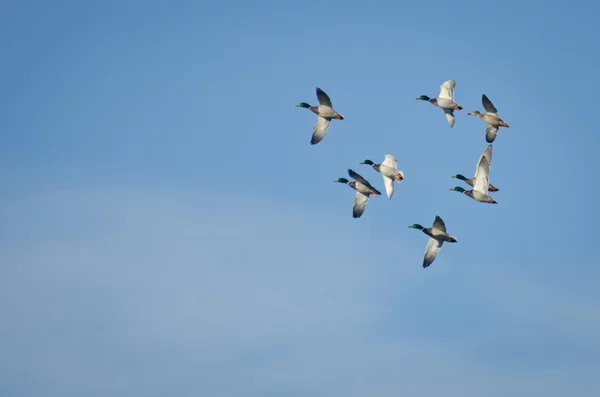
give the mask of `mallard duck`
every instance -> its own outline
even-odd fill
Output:
[[[360,218],[366,208],[370,195],[381,195],[381,193],[371,185],[368,181],[351,169],[348,169],[348,173],[351,178],[355,179],[355,181],[350,181],[344,178],[340,178],[332,182],[344,183],[357,191],[354,198],[353,213],[353,218]]]
[[[465,182],[469,185],[473,187],[475,186],[475,178],[473,177],[468,179],[461,174],[457,174],[452,176],[452,178],[455,178],[461,180]],[[489,145],[484,151],[482,154],[478,163],[478,165],[480,160],[482,155],[483,156],[487,157],[488,163],[489,164],[491,164],[492,158],[492,145]],[[496,191],[500,190],[491,184],[489,184],[489,191],[492,192],[498,192]]]
[[[345,119],[342,115],[336,112],[333,108],[330,98],[324,91],[317,87],[316,90],[316,94],[319,102],[319,106],[312,106],[304,102],[298,104],[295,106],[309,109],[314,113],[318,115],[317,121],[314,128],[310,144],[314,145],[320,142],[325,136],[329,128],[331,119],[341,120]]]
[[[509,128],[509,125],[501,119],[499,118],[497,110],[495,107],[484,93],[482,96],[482,103],[487,113],[483,114],[476,110],[468,113],[467,115],[472,115],[476,116],[480,118],[486,122],[486,141],[491,144],[496,138],[499,127]]]
[[[456,187],[449,189],[463,193],[468,196],[479,202],[497,204],[497,202],[488,195],[489,185],[489,171],[491,156],[492,145],[489,145],[481,155],[478,162],[474,178],[475,180],[473,189],[467,191],[461,187]],[[490,156],[488,161],[487,151],[489,151]]]
[[[452,178],[455,178],[463,181],[472,187],[474,187],[474,184],[475,178],[467,178],[461,174],[457,174],[452,176]],[[495,185],[489,184],[489,192],[496,192],[500,190],[494,186]]]
[[[427,101],[441,108],[444,112],[446,116],[448,122],[451,128],[452,128],[455,122],[454,113],[453,115],[454,110],[462,110],[463,108],[455,102],[454,97],[454,89],[456,84],[454,80],[448,80],[443,83],[440,87],[440,95],[436,98],[430,98],[426,95],[422,95],[415,100],[422,100]]]
[[[358,164],[363,164],[370,165],[378,172],[382,175],[384,182],[386,192],[389,200],[391,198],[394,192],[394,181],[400,182],[404,179],[404,175],[402,171],[397,170],[397,160],[393,155],[389,154],[385,154],[384,161],[380,164],[376,164],[372,161],[368,159]]]
[[[425,228],[419,224],[414,224],[407,227],[421,230],[430,237],[427,244],[422,267],[426,268],[432,264],[444,242],[457,243],[457,238],[448,234],[447,235],[445,223],[437,214],[431,228]]]

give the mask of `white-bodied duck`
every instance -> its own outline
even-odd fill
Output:
[[[480,157],[477,166],[474,178],[475,180],[473,189],[468,191],[459,186],[449,189],[463,193],[468,196],[479,202],[497,204],[495,200],[488,195],[489,185],[489,173],[492,149],[492,145],[489,145],[484,151]]]
[[[475,178],[468,178],[468,179],[461,174],[457,174],[452,176],[452,178],[455,178],[461,180],[465,182],[469,185],[473,187],[475,186]],[[484,151],[481,156],[483,156],[487,157],[488,163],[489,164],[491,164],[492,160],[492,147],[490,144]],[[490,183],[489,186],[489,192],[495,192],[499,191],[499,189]],[[476,171],[477,173],[477,169],[476,167]],[[479,166],[479,161],[478,164]]]
[[[454,96],[455,80],[446,80],[440,87],[440,95],[436,98],[431,98],[425,95],[422,95],[416,98],[418,100],[422,100],[427,101],[438,107],[442,108],[446,116],[448,122],[451,128],[454,126],[455,120],[454,114],[454,110],[462,110],[463,108],[455,102]]]
[[[386,192],[389,200],[391,199],[394,192],[394,181],[399,182],[404,180],[404,172],[397,169],[397,160],[393,155],[389,154],[384,154],[384,160],[381,164],[376,164],[372,161],[367,159],[359,164],[371,165],[374,169],[382,175]]]

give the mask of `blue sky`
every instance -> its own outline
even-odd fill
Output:
[[[600,386],[599,262],[593,233],[597,220],[594,158],[599,146],[594,104],[586,99],[600,91],[597,6],[590,2],[423,2],[391,5],[380,0],[357,4],[339,1],[307,2],[125,2],[5,1],[0,21],[3,60],[0,66],[0,185],[0,395],[17,397],[128,396],[366,396],[594,396]],[[498,205],[483,205],[447,189],[460,184],[449,176],[460,172],[470,177],[485,146],[483,122],[465,114],[481,107],[484,92],[511,128],[501,130],[496,140],[490,178]],[[395,155],[406,179],[389,202],[385,197],[372,198],[362,219],[351,217],[353,190],[332,182],[352,167],[383,191],[381,176],[359,162],[367,158],[379,162],[387,152]],[[293,106],[300,102],[316,103],[315,86],[324,89],[345,120],[333,122],[325,139],[315,147],[309,144],[316,115]],[[406,225],[430,225],[439,214],[459,243],[445,245],[431,268],[421,269],[427,237]],[[456,79],[455,100],[464,107],[451,130],[441,110],[413,99],[421,94],[435,96],[446,79]]]

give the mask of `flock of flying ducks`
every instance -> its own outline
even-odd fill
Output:
[[[449,189],[462,193],[478,202],[484,203],[497,204],[495,200],[487,194],[491,192],[497,192],[499,189],[489,183],[489,175],[492,158],[492,143],[496,138],[500,127],[510,127],[498,115],[498,111],[485,94],[482,94],[482,103],[486,113],[482,114],[477,110],[467,113],[478,117],[486,123],[485,138],[489,144],[480,156],[476,168],[474,177],[468,179],[461,174],[451,176],[463,181],[473,188],[468,190],[458,186]],[[335,110],[328,95],[321,89],[317,87],[315,92],[320,105],[312,106],[304,102],[296,105],[310,110],[318,116],[310,143],[314,145],[323,140],[330,126],[331,120],[344,120],[343,116]],[[417,229],[429,236],[422,268],[426,268],[432,264],[444,242],[457,242],[456,237],[447,233],[445,223],[440,217],[436,216],[431,228],[426,228],[417,223],[408,227]],[[350,181],[345,178],[339,178],[333,182],[346,184],[356,191],[352,213],[354,218],[360,218],[364,212],[371,195],[376,196],[382,194],[366,180],[352,169],[348,169],[348,175],[355,181]],[[440,95],[436,98],[431,98],[425,95],[421,95],[415,99],[426,101],[442,109],[451,128],[455,125],[454,111],[464,109],[454,100],[454,89],[456,84],[454,80],[447,80],[440,87]],[[394,191],[394,182],[401,183],[404,179],[404,172],[397,169],[397,160],[392,154],[386,154],[382,163],[377,164],[370,160],[365,160],[359,164],[369,165],[376,171],[382,175],[387,196],[390,201]]]

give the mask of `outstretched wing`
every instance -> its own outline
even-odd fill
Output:
[[[349,176],[362,184],[366,186],[370,186],[370,184],[367,180],[357,173],[351,169],[348,169],[348,172]]]
[[[440,217],[436,215],[436,217],[433,223],[433,228],[434,228],[443,232],[446,233],[446,227],[444,222],[441,217]]]
[[[482,156],[486,157],[488,161],[488,163],[491,167],[492,157],[492,155],[493,145],[489,144],[491,145],[488,145],[484,151],[483,150]]]
[[[353,213],[353,217],[356,218],[360,218],[361,216],[364,212],[366,208],[369,199],[369,195],[356,191],[355,198],[354,196]]]
[[[318,87],[316,89],[316,94],[320,105],[327,106],[331,108],[333,108],[331,101],[328,95],[322,90]]]
[[[320,142],[325,136],[329,128],[330,124],[330,120],[322,117],[318,115],[317,121],[314,127],[312,138],[310,144],[314,145]]]
[[[391,199],[394,192],[394,180],[384,175],[382,175],[384,182],[384,186],[389,200],[390,199]]]
[[[381,163],[384,165],[394,169],[397,170],[397,161],[395,157],[393,155],[389,154],[385,154],[384,158],[385,157],[383,162]]]
[[[475,175],[477,175],[477,172],[481,162],[482,158],[487,158],[488,164],[489,165],[491,165],[492,159],[492,155],[493,145],[489,144],[479,157],[478,162],[476,166]]]
[[[443,243],[444,242],[430,237],[427,244],[422,267],[426,268],[431,265],[437,256],[440,249]]]
[[[486,137],[486,142],[491,143],[493,143],[496,138],[498,131],[498,127],[496,127],[490,124],[486,124],[486,131],[485,129],[486,134],[485,139]]]
[[[485,94],[483,94],[482,97],[482,102],[483,106],[486,111],[486,113],[497,117],[497,110],[495,107]]]
[[[448,80],[443,83],[440,87],[440,93],[439,97],[441,98],[445,98],[450,99],[454,102],[454,96],[455,80]]]
[[[358,184],[361,184],[367,188],[372,190],[372,194],[381,195],[381,193],[376,189],[365,179],[360,175],[351,169],[348,169],[348,172],[349,176],[356,180]],[[358,186],[357,189],[358,191]]]
[[[479,161],[478,164],[475,176],[474,186],[474,190],[476,190],[484,194],[488,194],[489,184],[489,163],[487,157],[482,156]]]
[[[451,128],[454,126],[455,120],[453,113],[454,110],[449,108],[442,108],[446,116],[448,122]]]

